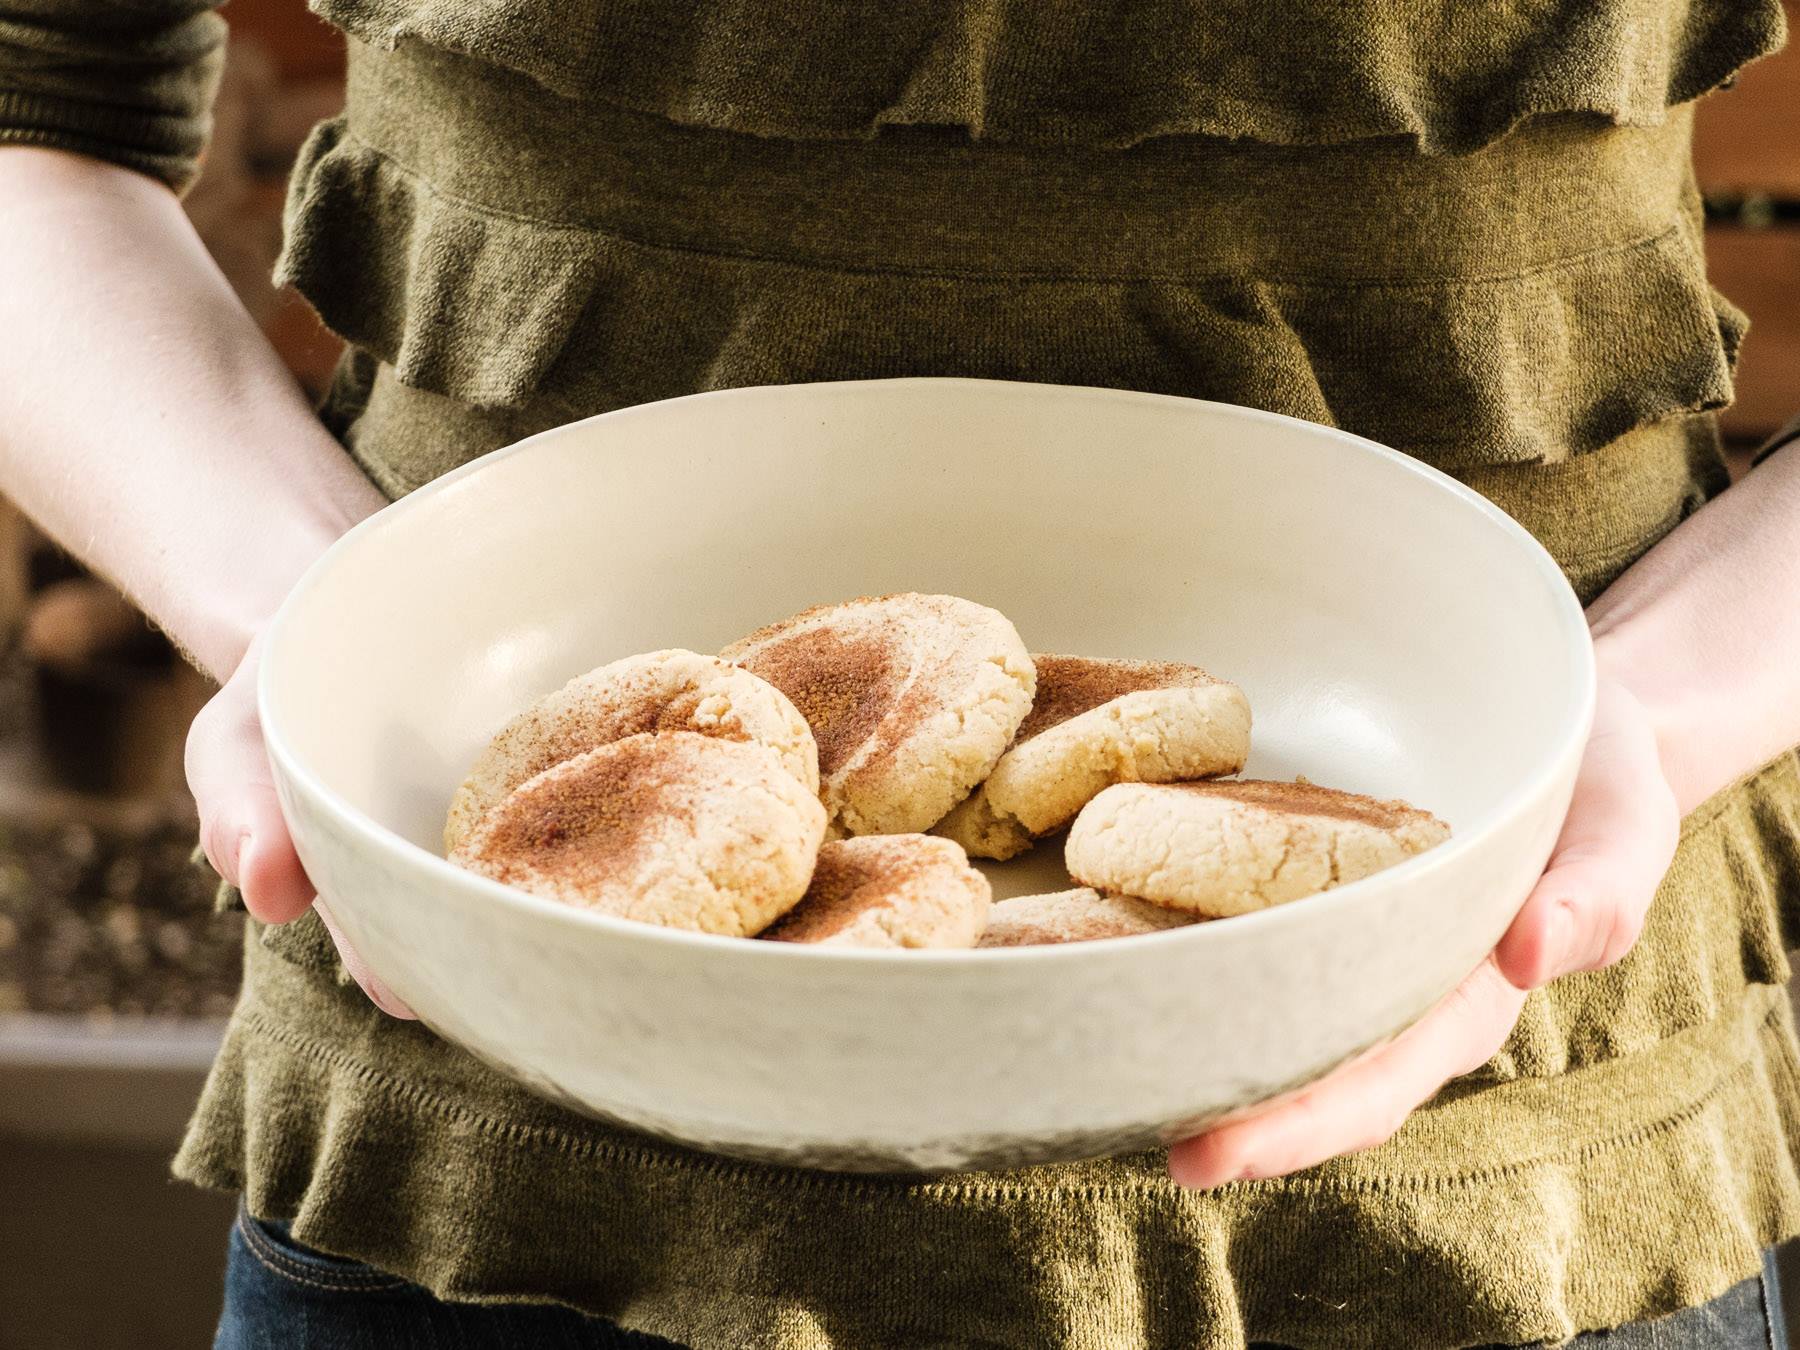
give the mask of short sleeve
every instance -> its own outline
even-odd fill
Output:
[[[211,105],[222,63],[225,23],[212,9],[217,0],[0,0],[0,144],[31,144],[77,152],[150,174],[179,190],[191,183],[209,127]]]

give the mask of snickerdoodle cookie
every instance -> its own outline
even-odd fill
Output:
[[[808,791],[818,791],[818,751],[806,722],[785,695],[755,675],[712,656],[672,649],[624,658],[581,675],[536,702],[502,728],[476,760],[451,803],[445,831],[446,849],[454,849],[495,805],[521,783],[557,763],[594,748],[641,732],[682,730],[732,741],[750,741],[768,745]]]
[[[1108,785],[1125,782],[1165,783],[1238,772],[1248,756],[1251,719],[1248,703],[1238,686],[1212,677],[1199,667],[1171,662],[1112,660],[1036,654],[1037,688],[1034,704],[1008,750],[985,781],[933,830],[962,844],[974,856],[1005,860],[1025,850],[1035,839],[1064,828],[1088,801]]]
[[[1228,781],[1169,785],[1124,784],[1106,788],[1081,811],[1068,837],[1064,859],[1073,878],[1086,885],[1207,916],[1237,915],[1311,895],[1380,871],[1447,839],[1450,828],[1430,814],[1401,801],[1385,801],[1299,782]]]
[[[726,648],[721,655],[782,689],[805,716],[818,743],[823,798],[836,836],[917,832],[930,828],[991,771],[1029,711],[1035,687],[1034,665],[1011,622],[995,610],[953,596],[906,593],[814,608],[772,625]]]
[[[730,936],[753,936],[791,908],[806,892],[826,825],[824,807],[774,750],[763,744],[720,739],[685,731],[635,733],[557,763],[515,788],[484,816],[449,856],[465,867],[526,891],[625,918]]]
[[[1121,896],[1107,896],[1088,888],[1078,888],[1056,893],[1022,896],[995,902],[991,908],[986,929],[977,945],[983,948],[1057,944],[1139,935],[1197,923],[1196,915]]]
[[[767,939],[824,946],[875,948],[966,948],[974,945],[982,933],[990,906],[991,890],[987,879],[969,865],[962,849],[949,841],[917,833],[856,838],[823,844],[810,887],[801,902],[761,935]]]

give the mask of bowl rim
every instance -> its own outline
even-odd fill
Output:
[[[636,404],[550,427],[473,459],[394,500],[353,526],[315,558],[284,598],[263,634],[256,688],[257,711],[266,750],[278,771],[366,845],[393,854],[437,884],[466,887],[513,910],[555,923],[595,929],[623,941],[693,947],[697,957],[737,950],[746,961],[815,963],[824,961],[913,970],[1005,960],[1013,962],[1104,961],[1116,958],[1122,943],[1095,941],[993,948],[900,950],[811,947],[696,932],[635,921],[534,895],[467,870],[390,829],[340,796],[300,760],[272,715],[274,675],[293,614],[338,562],[393,512],[413,508],[498,462],[598,421],[630,421],[671,404],[749,396],[827,394],[901,386],[1006,390],[1049,398],[1071,396],[1185,408],[1195,406],[1234,417],[1295,428],[1328,442],[1357,447],[1449,493],[1514,539],[1549,589],[1579,669],[1554,752],[1506,792],[1481,831],[1453,838],[1368,877],[1293,902],[1238,915],[1135,936],[1134,950],[1146,942],[1199,943],[1214,940],[1221,923],[1237,933],[1301,923],[1325,906],[1354,905],[1376,890],[1444,868],[1523,813],[1580,753],[1592,726],[1597,692],[1596,664],[1590,634],[1580,602],[1549,552],[1522,525],[1481,494],[1431,465],[1364,436],[1292,416],[1220,401],[1116,388],[962,377],[919,376],[733,387]]]

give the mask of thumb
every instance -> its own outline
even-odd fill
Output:
[[[1518,988],[1533,989],[1564,973],[1599,968],[1619,959],[1636,942],[1659,884],[1674,854],[1680,826],[1675,800],[1660,767],[1654,733],[1642,706],[1621,686],[1602,681],[1593,732],[1576,781],[1571,806],[1548,867],[1497,948],[1496,963]]]

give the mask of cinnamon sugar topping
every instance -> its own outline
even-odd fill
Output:
[[[905,639],[899,625],[885,620],[869,635],[844,636],[828,627],[809,628],[751,651],[737,663],[785,693],[810,725],[818,745],[821,775],[827,777],[837,772],[876,731],[894,703],[898,684],[904,677],[897,660]]]
[[[1104,895],[1085,887],[1057,893],[1019,897],[995,903],[988,928],[978,945],[987,948],[1070,943],[1141,935],[1196,923],[1196,916],[1166,909],[1127,897]]]
[[[898,845],[888,838],[872,836],[850,849],[840,843],[823,846],[806,896],[800,905],[762,935],[777,940],[815,942],[840,932],[873,909],[895,907],[903,898],[904,889],[934,871],[933,864],[920,858],[916,849]]]
[[[653,836],[666,824],[692,829],[695,810],[694,797],[707,772],[705,747],[719,744],[691,732],[660,734],[640,733],[581,754],[519,788],[497,808],[471,853],[501,881],[516,882],[521,868],[594,891],[630,877]]]
[[[862,837],[823,845],[808,890],[799,903],[761,935],[764,939],[807,944],[838,943],[854,946],[967,946],[979,936],[992,895],[986,880],[970,867],[961,849],[949,841],[915,834]]]
[[[563,719],[559,722],[540,717],[524,729],[519,739],[542,742],[521,776],[528,777],[604,743],[643,733],[692,730],[702,694],[691,688],[671,699],[654,690],[647,690],[595,725]],[[752,739],[739,720],[709,731],[715,738],[739,741]]]
[[[1033,706],[1016,735],[1015,746],[1059,724],[1127,694],[1156,689],[1211,685],[1219,682],[1199,667],[1175,662],[1107,660],[1073,656],[1033,654],[1037,675],[1037,691]]]
[[[1011,623],[997,611],[954,596],[905,593],[815,607],[763,628],[721,650],[720,656],[783,692],[808,722],[817,748],[822,800],[839,835],[903,834],[928,829],[971,791],[999,758],[1028,709],[1034,678],[1028,654]]]
[[[1257,780],[1236,780],[1174,785],[1172,790],[1203,793],[1291,814],[1316,816],[1361,823],[1383,829],[1393,829],[1411,820],[1431,819],[1430,814],[1400,800],[1387,800],[1321,787],[1305,782],[1288,782]]]

